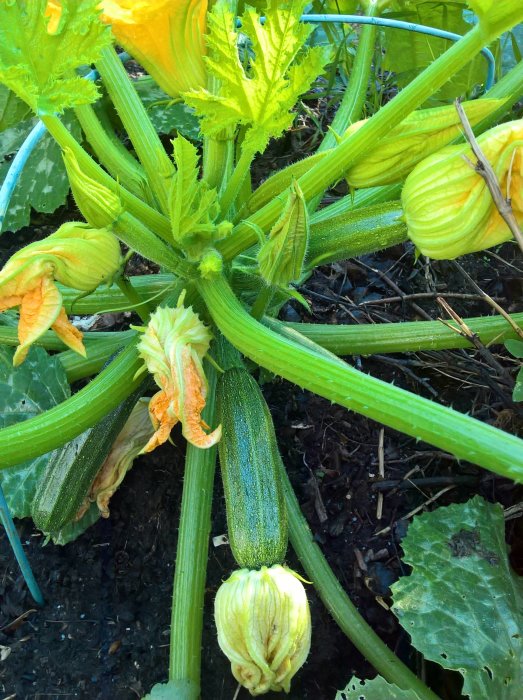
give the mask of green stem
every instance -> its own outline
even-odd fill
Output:
[[[376,142],[431,96],[455,73],[480,51],[485,41],[484,31],[477,25],[466,35],[452,46],[388,103],[383,107],[357,131],[341,143],[297,180],[306,199],[309,200],[324,191],[334,182],[341,178],[349,165],[353,165],[370,150],[375,147]],[[252,228],[253,224],[265,231],[275,222],[281,210],[282,202],[278,199],[270,202],[248,219],[249,223],[243,222],[236,226],[232,236],[225,240],[220,247],[220,251],[226,259],[230,259],[254,243],[257,237]]]
[[[199,280],[198,287],[216,324],[225,337],[245,355],[270,371],[321,396],[411,436],[429,443],[508,478],[523,482],[523,442],[514,436],[472,418],[362,373],[347,364],[327,357],[275,333],[256,321],[246,312],[232,292],[224,278],[220,276],[212,280]]]
[[[87,349],[104,346],[111,347],[115,345],[121,346],[126,344],[136,335],[135,331],[110,332],[87,332],[83,333],[83,341]],[[67,347],[54,331],[45,331],[38,339],[34,341],[34,345],[53,351],[65,351]],[[0,344],[11,346],[15,346],[19,344],[18,333],[17,326],[11,327],[6,327],[0,326]],[[79,355],[74,353],[82,362],[86,360]]]
[[[63,124],[58,117],[51,115],[42,115],[41,119],[47,129],[62,149],[71,148],[80,166],[85,173],[105,186],[119,196],[126,210],[141,221],[149,228],[166,241],[172,241],[171,225],[167,218],[128,191],[116,181],[92,159],[74,138]]]
[[[271,286],[264,286],[260,291],[255,301],[252,306],[251,311],[251,316],[257,320],[260,320],[263,316],[267,309],[273,296],[274,292]]]
[[[147,325],[150,315],[150,309],[148,304],[144,304],[141,297],[133,286],[129,278],[123,275],[116,280],[118,287],[134,308],[134,310],[140,317],[143,323]]]
[[[175,172],[174,165],[168,156],[140,98],[130,80],[122,63],[119,59],[114,48],[110,47],[102,50],[100,57],[96,65],[111,99],[133,144],[139,159],[145,170],[151,188],[158,201],[162,212],[168,214],[168,196],[170,181]]]
[[[119,290],[118,285],[114,284],[108,287],[99,287],[93,293],[86,296],[79,296],[78,292],[69,288],[58,285],[66,311],[76,314],[93,314],[97,313],[124,310],[131,310],[126,296]],[[172,291],[180,293],[185,283],[170,274],[161,274],[132,276],[132,284],[142,303],[149,299],[157,305]]]
[[[377,27],[373,25],[364,25],[360,33],[355,57],[352,65],[349,82],[330,128],[325,135],[317,151],[318,153],[326,151],[336,146],[336,135],[342,135],[350,125],[361,118],[370,78],[371,69],[375,46]],[[311,212],[315,211],[322,199],[323,193],[314,196],[308,207]],[[373,17],[378,13],[377,4],[373,3],[369,6],[368,15]]]
[[[427,321],[383,324],[341,325],[294,323],[283,323],[274,319],[264,318],[264,324],[276,331],[283,327],[290,328],[333,353],[337,355],[364,355],[464,348],[473,348],[471,341],[438,321]],[[501,316],[467,318],[463,320],[484,345],[503,342],[508,339],[518,339],[517,333],[507,321]],[[512,320],[523,329],[523,313],[511,315]],[[453,327],[460,330],[455,322],[450,322]]]
[[[148,200],[148,187],[145,173],[141,167],[115,135],[111,135],[106,131],[91,105],[82,105],[75,108],[75,113],[78,119],[87,139],[98,159],[112,176],[116,180],[120,183],[130,192],[141,199]]]
[[[164,241],[159,238],[138,219],[124,210],[111,227],[114,234],[133,250],[137,252],[144,257],[180,276],[189,278],[194,276],[194,267]]]
[[[288,517],[290,541],[304,568],[307,576],[313,583],[320,598],[340,628],[356,647],[385,679],[403,689],[414,691],[421,700],[437,700],[437,696],[406,666],[396,656],[365,621],[341,586],[316,542],[303,516],[286,472],[282,470],[281,475]]]
[[[103,334],[104,336],[115,336],[104,340],[88,340],[84,334],[84,339],[87,352],[87,358],[84,358],[77,353],[71,350],[67,350],[59,353],[57,357],[65,369],[69,383],[73,383],[80,380],[97,374],[103,367],[109,358],[116,352],[136,338],[136,333],[132,331],[119,332]],[[99,335],[93,332],[92,336]]]
[[[242,148],[240,157],[236,165],[220,200],[220,205],[223,216],[226,220],[232,218],[232,208],[245,180],[249,175],[251,166],[255,153],[251,150]]]
[[[211,525],[211,511],[216,458],[216,447],[202,450],[188,443],[185,464],[185,470],[173,589],[170,646],[169,680],[184,682],[184,692],[177,696],[178,700],[197,700],[200,696],[201,651],[201,640],[203,625],[203,611],[209,540]],[[205,371],[209,384],[206,406],[203,413],[204,420],[211,426],[214,422],[215,407],[214,396],[216,381],[216,370],[207,362]]]
[[[0,469],[6,468],[48,452],[66,443],[96,423],[125,399],[140,385],[143,377],[135,377],[137,371],[142,367],[143,363],[138,356],[135,343],[131,343],[94,379],[85,387],[65,401],[35,417],[0,430]]]

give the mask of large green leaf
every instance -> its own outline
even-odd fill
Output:
[[[16,369],[12,365],[14,349],[0,345],[0,428],[8,426],[33,417],[63,401],[69,397],[70,391],[65,372],[61,363],[56,357],[50,357],[42,348],[31,348],[26,360]],[[38,481],[47,463],[49,455],[43,455],[31,461],[0,471],[0,483],[3,488],[7,502],[13,516],[21,518],[30,516],[30,508]]]
[[[452,41],[398,29],[383,29],[385,54],[382,65],[384,69],[395,73],[395,79],[400,87],[406,86],[421,72],[452,45]],[[398,10],[389,12],[385,15],[391,18],[442,29],[462,35],[467,33],[471,27],[465,20],[463,14],[468,4],[463,0],[448,2],[433,0],[413,0],[393,3],[393,8],[402,7]],[[429,103],[434,105],[449,101],[459,96],[464,97],[470,96],[472,90],[476,85],[484,83],[487,69],[485,59],[480,55],[472,58],[471,62],[449,80]]]
[[[48,0],[12,0],[0,2],[0,80],[26,102],[36,114],[48,114],[61,113],[65,108],[95,101],[99,94],[94,83],[82,79],[73,72],[77,67],[92,63],[97,59],[102,48],[111,42],[111,34],[108,26],[103,25],[99,18],[98,0],[61,0],[61,16],[51,34],[46,14]]]
[[[464,677],[463,693],[473,700],[520,700],[523,680],[523,582],[510,569],[504,535],[503,509],[477,496],[465,504],[456,504],[415,517],[402,544],[405,553],[404,560],[413,567],[412,575],[401,578],[392,588],[394,599],[393,610],[411,636],[413,645],[427,658],[447,668],[459,671]]]
[[[19,181],[13,193],[8,211],[2,227],[0,231],[16,231],[30,222],[31,208],[39,212],[51,213],[65,203],[69,189],[69,183],[64,165],[60,148],[51,136],[46,133],[31,154],[23,170]],[[13,157],[35,124],[36,119],[28,119],[0,133],[0,183],[4,180]],[[73,115],[67,115],[63,121],[76,138],[80,138],[81,132],[78,122]]]
[[[389,684],[383,677],[379,676],[369,681],[360,681],[360,679],[353,677],[344,690],[340,691],[336,694],[336,700],[418,700],[418,696],[413,690],[403,690],[392,684]]]
[[[171,680],[166,683],[157,684],[152,688],[151,693],[147,694],[142,700],[176,700],[179,698],[188,698],[197,697],[199,690],[192,681],[186,680]]]
[[[31,114],[31,110],[26,104],[4,85],[0,84],[0,132],[5,130],[28,118]]]

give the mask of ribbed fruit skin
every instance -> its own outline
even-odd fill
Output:
[[[65,525],[73,521],[89,490],[99,470],[106,458],[116,438],[123,427],[142,391],[138,389],[96,425],[52,453],[38,486],[31,508],[31,515],[36,527],[46,534],[56,532]]]
[[[241,568],[255,569],[282,563],[286,553],[288,540],[286,511],[279,473],[283,467],[276,440],[272,418],[257,383],[244,368],[232,367],[219,377],[217,393],[217,404],[219,417],[222,427],[222,438],[218,445],[222,477],[225,495],[229,539],[234,557]]]

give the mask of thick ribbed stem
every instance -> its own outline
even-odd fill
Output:
[[[141,221],[149,228],[166,241],[172,241],[171,225],[168,219],[157,211],[129,192],[117,182],[90,157],[56,116],[42,115],[41,120],[62,149],[70,148],[77,160],[80,167],[88,176],[93,178],[119,196],[126,210]]]
[[[201,280],[197,285],[215,322],[225,337],[243,353],[263,367],[321,396],[411,436],[429,443],[508,478],[523,482],[523,442],[514,436],[472,418],[367,375],[340,361],[325,356],[323,349],[319,352],[273,332],[252,318],[241,305],[222,276],[211,280]]]
[[[112,176],[116,180],[131,193],[145,201],[148,197],[148,186],[144,171],[121,142],[117,140],[114,134],[110,135],[103,126],[91,105],[82,105],[75,108],[75,113],[89,143],[98,159]]]
[[[471,341],[438,321],[428,321],[382,324],[342,325],[291,323],[285,323],[269,318],[264,318],[264,324],[276,331],[284,327],[294,330],[336,355],[364,355],[406,352],[416,352],[422,350],[441,350],[461,348],[473,348]],[[493,342],[502,343],[508,339],[518,339],[517,333],[502,316],[463,318],[466,324],[479,338],[485,346]],[[523,313],[511,315],[512,320],[523,329]],[[450,322],[452,326],[459,330],[456,322]]]
[[[142,102],[139,97],[114,49],[110,47],[102,50],[100,57],[96,64],[105,86],[128,134],[147,175],[149,183],[163,213],[168,214],[168,195],[170,180],[175,172],[174,165],[166,152]]]
[[[365,621],[341,586],[317,544],[302,514],[286,472],[282,471],[282,480],[288,517],[290,542],[303,565],[308,579],[312,581],[319,596],[338,625],[355,646],[387,681],[405,690],[413,690],[421,700],[438,700],[436,695],[400,661],[396,655],[390,650]]]
[[[357,131],[341,143],[303,175],[299,178],[298,182],[307,201],[325,190],[334,182],[341,178],[350,165],[354,165],[363,155],[374,147],[377,141],[439,89],[453,74],[470,61],[471,57],[480,51],[485,40],[484,32],[477,26],[436,60],[392,100],[382,108]],[[265,231],[275,222],[281,210],[284,197],[270,202],[244,222],[237,225],[232,236],[220,245],[220,250],[226,259],[230,259],[256,242],[256,235],[253,231],[253,224]]]
[[[211,523],[211,511],[216,458],[216,447],[202,450],[188,443],[185,464],[185,471],[175,568],[172,607],[169,673],[169,681],[180,681],[180,691],[179,700],[198,700],[200,694],[201,638],[203,626],[203,613],[206,573]],[[214,425],[215,406],[214,399],[216,381],[216,370],[207,362],[205,371],[209,386],[206,406],[202,415],[207,424]]]
[[[85,387],[65,401],[35,417],[0,430],[0,469],[5,468],[46,453],[66,443],[90,427],[94,425],[132,393],[141,384],[142,378],[135,378],[136,373],[144,364],[139,358],[134,342],[118,355],[116,359]]]

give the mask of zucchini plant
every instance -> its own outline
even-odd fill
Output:
[[[232,550],[240,568],[221,586],[216,603],[217,636],[237,679],[255,695],[288,687],[308,653],[311,631],[306,594],[299,575],[285,567],[287,532],[309,578],[341,627],[378,670],[385,681],[422,700],[436,698],[430,689],[397,659],[366,624],[341,589],[306,529],[278,451],[271,416],[258,386],[246,367],[257,366],[354,411],[515,481],[523,482],[523,449],[518,437],[365,374],[338,356],[415,349],[437,336],[441,347],[461,347],[461,337],[433,323],[380,328],[380,337],[369,337],[368,329],[287,324],[275,320],[284,301],[293,298],[305,303],[297,288],[315,267],[412,240],[421,253],[446,260],[522,236],[522,120],[500,124],[522,92],[523,62],[517,64],[483,95],[462,105],[498,180],[510,215],[500,211],[480,173],[463,160],[474,158],[453,105],[422,108],[485,47],[523,20],[523,7],[511,0],[469,0],[465,16],[474,18],[467,33],[438,56],[371,117],[362,119],[374,51],[375,25],[390,3],[364,0],[360,8],[369,21],[362,30],[349,79],[331,128],[315,153],[269,177],[258,187],[251,174],[255,158],[292,126],[299,97],[320,88],[336,57],[332,45],[312,42],[305,0],[269,1],[239,8],[235,0],[172,2],[165,0],[16,0],[0,3],[0,81],[30,107],[60,148],[75,202],[86,222],[68,222],[54,234],[17,251],[0,272],[0,310],[19,309],[18,326],[0,327],[0,342],[17,346],[13,363],[21,364],[33,343],[56,352],[72,380],[97,375],[68,399],[32,418],[0,429],[0,469],[13,470],[18,464],[58,449],[41,477],[32,510],[37,525],[52,532],[74,518],[105,463],[108,447],[139,395],[144,372],[150,372],[159,388],[148,404],[152,428],[140,446],[143,454],[166,442],[178,422],[188,444],[173,601],[169,682],[155,686],[148,698],[199,698],[201,621],[215,455],[219,452]],[[113,46],[120,45],[144,66],[153,82],[186,110],[199,132],[183,127],[168,144],[140,98],[144,84],[130,79]],[[71,312],[89,314],[121,308],[138,312],[143,325],[104,335],[84,334],[70,321]],[[480,320],[485,337],[511,341],[520,333],[521,317],[506,323],[490,317]],[[136,253],[162,268],[158,275],[127,277],[126,262]],[[325,191],[345,178],[354,192],[322,208]],[[86,63],[94,65],[105,91],[102,105],[100,85],[79,74]],[[73,113],[84,131],[83,145],[65,121]],[[109,114],[116,114],[133,148],[126,149]],[[124,476],[112,478],[111,494]]]

